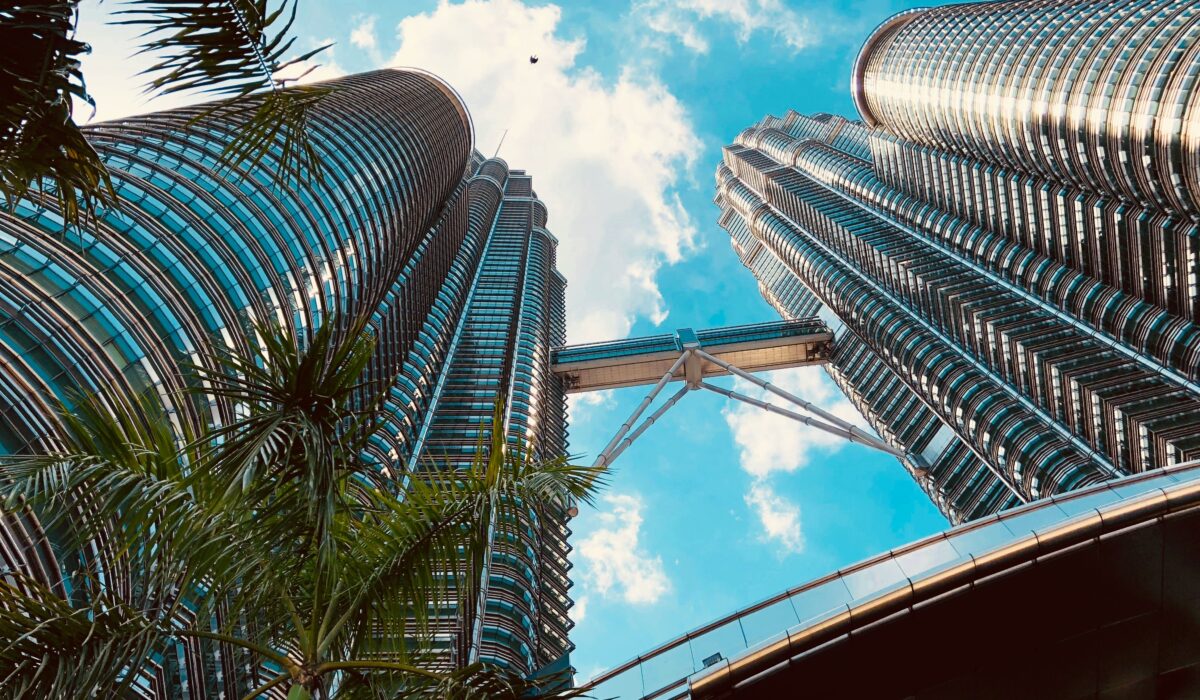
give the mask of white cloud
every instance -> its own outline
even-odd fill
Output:
[[[597,515],[602,526],[579,542],[576,549],[585,567],[584,579],[596,593],[606,597],[611,590],[627,603],[648,604],[657,602],[671,587],[660,556],[651,556],[639,546],[639,534],[643,519],[641,514],[643,503],[637,495],[611,493],[602,497],[610,509]]]
[[[701,147],[682,105],[652,74],[627,65],[614,81],[575,64],[586,43],[584,37],[569,38],[559,33],[560,9],[556,6],[529,7],[518,0],[469,0],[453,3],[443,0],[433,12],[403,19],[398,28],[400,47],[390,63],[396,66],[418,66],[442,76],[462,94],[473,116],[479,150],[491,156],[506,131],[500,155],[512,166],[532,173],[536,191],[549,208],[549,227],[560,240],[558,265],[569,281],[569,340],[579,342],[625,336],[638,316],[661,324],[668,312],[655,280],[661,265],[677,262],[695,249],[696,229],[675,193]],[[540,60],[535,66],[527,59],[536,53]]]
[[[567,419],[573,425],[581,425],[589,420],[598,413],[606,412],[616,406],[616,401],[612,390],[603,390],[569,394],[567,398]]]
[[[112,14],[114,3],[101,4],[98,0],[83,0],[80,5],[77,38],[92,45],[92,53],[83,57],[82,68],[88,89],[97,103],[94,121],[101,121],[154,111],[164,110],[204,101],[201,96],[176,94],[151,98],[144,93],[146,77],[138,74],[153,65],[154,61],[150,55],[134,55],[141,31],[138,27],[107,24],[114,18]],[[87,105],[78,105],[76,112],[76,121],[81,124],[86,122],[91,112]]]
[[[763,539],[779,544],[781,555],[800,553],[805,548],[799,507],[776,493],[770,482],[771,475],[780,472],[789,473],[806,466],[816,453],[832,454],[848,443],[841,438],[793,420],[732,399],[722,411],[739,450],[740,466],[754,478],[744,498],[746,504],[756,515],[763,531]],[[846,421],[865,427],[861,416],[823,371],[814,366],[768,373],[762,377],[782,389],[812,403]],[[737,380],[734,391],[808,415],[812,415],[745,381]]]
[[[377,49],[377,43],[375,35],[375,30],[376,16],[367,16],[362,18],[352,31],[350,37],[352,45],[365,50],[373,50]]]
[[[173,94],[150,97],[143,90],[147,77],[139,74],[153,65],[156,58],[152,55],[135,53],[139,44],[140,27],[109,24],[114,19],[112,3],[102,4],[97,0],[83,0],[79,12],[78,37],[93,46],[93,53],[83,57],[82,68],[88,89],[97,103],[94,121],[110,120],[155,111],[160,111],[211,100],[214,96],[201,94]],[[300,84],[341,77],[345,72],[334,59],[333,50],[329,49],[310,60],[295,64],[276,76],[293,79],[300,77]],[[86,123],[91,108],[81,104],[76,111],[77,122]],[[312,48],[331,43],[331,40],[300,42]]]
[[[569,612],[569,616],[573,623],[577,625],[585,619],[589,600],[589,597],[585,594],[576,599]]]
[[[801,528],[799,507],[793,503],[778,495],[770,485],[761,481],[755,481],[744,497],[746,504],[756,512],[763,527],[765,539],[775,541],[781,546],[781,554],[798,554],[804,550],[805,543]]]
[[[359,18],[350,35],[350,41],[352,45],[367,52],[375,63],[383,63],[383,58],[378,44],[375,28],[377,17],[373,15],[366,15]]]
[[[699,32],[694,21],[690,21],[686,14],[669,7],[662,7],[648,11],[646,15],[646,26],[654,32],[674,37],[685,47],[697,53],[706,53],[710,50],[709,43]]]
[[[835,452],[847,443],[841,438],[747,404],[731,400],[722,411],[738,446],[742,468],[756,478],[764,478],[774,472],[792,472],[807,465],[815,452]],[[849,422],[863,425],[861,416],[823,371],[814,366],[767,373],[763,378],[798,397],[809,401]],[[785,401],[741,379],[734,384],[734,391],[805,414]]]
[[[711,20],[733,26],[739,42],[746,43],[757,32],[769,33],[795,52],[814,44],[818,36],[809,21],[778,0],[644,0],[635,6],[634,16],[645,20],[647,27],[653,31],[673,37],[689,50],[705,54],[709,48],[708,42],[697,30],[697,21]]]

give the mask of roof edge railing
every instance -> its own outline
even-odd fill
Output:
[[[704,635],[806,591],[947,539],[980,529],[999,521],[1007,521],[1031,512],[1048,508],[1109,489],[1113,486],[1125,486],[1200,467],[1200,460],[1191,460],[1123,478],[1107,481],[1087,488],[1056,495],[950,529],[880,554],[784,591],[689,631],[650,650],[582,684],[583,689],[595,688],[642,664]],[[650,697],[692,679],[707,686],[717,681],[702,680],[730,670],[730,659],[723,659],[720,663],[696,671],[663,687],[645,690]],[[1074,516],[1065,516],[1053,532],[1079,530],[1076,521],[1088,515],[1084,512]],[[1005,545],[986,551],[989,565],[999,564],[1002,558],[993,556],[1022,541],[1015,538]],[[781,633],[751,643],[748,639],[746,652],[784,635],[785,629]],[[970,554],[973,571],[978,560],[975,554]],[[1148,496],[1153,492],[1148,491],[1144,494],[1133,494],[1130,498]],[[1093,508],[1094,518],[1102,518],[1102,513]],[[1113,501],[1106,510],[1125,502]],[[1200,488],[1193,499],[1200,504]],[[1138,515],[1140,509],[1133,509],[1129,515]],[[1023,548],[1018,548],[1009,553],[1015,555]],[[1164,503],[1169,508],[1178,504]]]

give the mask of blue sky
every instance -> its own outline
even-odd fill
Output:
[[[390,65],[419,66],[444,76],[463,94],[474,116],[478,147],[490,155],[508,129],[500,156],[533,174],[535,187],[550,209],[549,227],[560,240],[559,264],[568,278],[569,333],[573,342],[776,318],[716,224],[712,177],[723,145],[766,114],[788,110],[854,114],[848,88],[851,65],[862,41],[881,20],[913,4],[891,0],[784,2],[780,0],[608,0],[590,2],[301,0],[296,28],[301,46],[334,42],[310,78],[325,78]],[[840,445],[781,419],[738,407],[715,395],[690,394],[617,462],[609,490],[574,522],[577,617],[573,663],[587,677],[735,608],[947,526],[898,463],[855,445]],[[137,92],[127,34],[101,23],[114,4],[84,0],[80,35],[96,48],[84,67],[103,119],[179,104],[185,97],[146,103]],[[645,393],[629,388],[572,403],[571,449],[587,458],[595,455]],[[775,380],[846,416],[854,413],[819,369],[777,373]]]

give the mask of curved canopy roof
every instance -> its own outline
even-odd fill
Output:
[[[1196,697],[1200,692],[1200,552],[1195,535],[1200,527],[1200,462],[1191,462],[1061,495],[938,534],[789,590],[688,633],[601,675],[590,684],[594,697],[643,698],[776,697],[785,692],[820,697],[1056,697],[1108,697],[1107,692],[1149,690],[1151,697]]]

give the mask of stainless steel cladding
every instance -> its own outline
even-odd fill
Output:
[[[555,241],[546,230],[546,208],[534,195],[529,176],[474,152],[471,119],[456,92],[435,76],[412,70],[383,70],[334,80],[311,118],[311,142],[323,166],[322,177],[283,186],[271,175],[281,151],[274,149],[258,164],[231,172],[218,161],[248,112],[187,108],[88,126],[84,131],[109,168],[120,207],[102,208],[92,220],[65,233],[52,197],[31,198],[0,214],[0,451],[41,450],[59,429],[53,406],[74,391],[156,392],[165,400],[172,422],[195,426],[228,420],[233,408],[214,398],[207,403],[177,401],[191,379],[182,366],[210,361],[205,348],[245,346],[248,322],[279,323],[307,333],[336,314],[368,314],[378,345],[371,376],[396,378],[386,408],[386,424],[369,451],[380,468],[429,465],[453,469],[491,428],[493,402],[502,400],[511,443],[533,446],[538,456],[561,456],[566,450],[565,402],[559,382],[548,371],[549,347],[564,343],[564,281],[554,268]],[[497,528],[486,597],[478,611],[448,611],[438,627],[447,635],[446,653],[496,662],[529,673],[570,652],[566,515],[549,511]],[[140,687],[146,695],[239,696],[237,683],[244,670],[228,658],[210,657],[198,643],[165,658]],[[49,583],[59,580],[56,558],[33,518],[9,513],[0,523],[0,565],[24,570]]]

